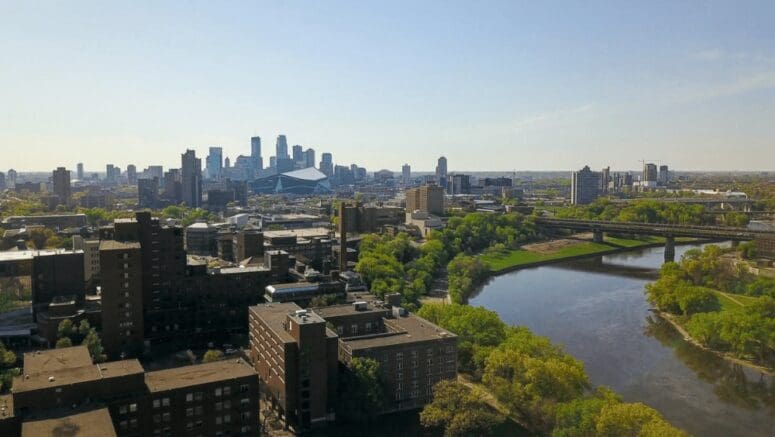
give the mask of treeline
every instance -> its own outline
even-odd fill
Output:
[[[372,293],[380,297],[390,293],[400,293],[402,297],[402,304],[411,310],[416,309],[419,305],[419,298],[427,293],[432,285],[436,272],[448,258],[441,241],[430,241],[420,247],[414,244],[407,234],[401,233],[394,237],[371,234],[364,236],[360,244],[359,253],[359,260],[355,268]]]
[[[654,409],[639,403],[624,403],[610,390],[601,387],[593,391],[582,363],[566,353],[547,338],[535,335],[525,327],[511,327],[500,320],[496,313],[483,308],[458,305],[425,304],[419,311],[419,315],[459,335],[459,369],[481,382],[498,401],[508,409],[509,415],[515,418],[533,434],[551,434],[557,436],[598,435],[611,436],[634,435],[684,436],[683,432],[671,426]],[[428,417],[423,423],[455,426],[447,435],[472,435],[476,433],[486,434],[481,424],[495,425],[499,422],[490,413],[484,418],[478,416],[487,411],[481,408],[467,409],[438,395],[422,414]],[[465,400],[466,393],[458,393]]]
[[[686,252],[679,263],[666,263],[660,271],[660,279],[646,286],[647,298],[661,310],[678,316],[691,336],[705,346],[718,351],[730,352],[739,357],[772,366],[775,359],[775,279],[754,276],[738,264],[723,258],[724,250],[714,245],[708,245],[703,250],[695,249]],[[715,290],[741,295],[737,300],[741,304],[722,305]]]
[[[418,245],[406,234],[402,233],[394,237],[371,234],[364,236],[359,249],[359,259],[356,270],[372,292],[380,297],[387,293],[402,293],[404,303],[411,310],[418,306],[419,298],[428,293],[441,268],[447,264],[449,276],[449,292],[454,302],[463,302],[489,274],[484,264],[470,255],[496,244],[511,247],[536,239],[539,235],[532,218],[517,213],[500,215],[483,213],[472,213],[462,217],[451,217],[445,230],[431,233],[426,244]]]
[[[671,202],[663,202],[652,199],[641,199],[626,203],[615,203],[607,198],[600,198],[588,205],[567,207],[557,211],[556,216],[560,218],[568,218],[594,220],[672,224],[695,225],[708,225],[719,224],[733,226],[744,226],[749,222],[746,214],[730,212],[719,217],[717,223],[717,217],[707,214],[704,206],[700,205]]]
[[[8,350],[2,341],[0,341],[0,393],[5,393],[11,390],[13,378],[21,373],[21,369],[17,365],[17,356],[12,350]]]

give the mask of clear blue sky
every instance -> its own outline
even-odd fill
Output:
[[[405,1],[298,2],[218,1],[0,1],[0,169],[45,170],[82,161],[88,169],[104,170],[105,163],[180,166],[180,155],[188,146],[204,157],[208,145],[220,145],[230,157],[249,152],[249,136],[261,135],[265,162],[273,152],[276,135],[286,133],[289,143],[334,153],[334,162],[397,170],[406,161],[416,170],[432,170],[439,155],[448,156],[450,170],[568,170],[582,167],[638,168],[641,157],[686,170],[775,170],[775,1],[653,1],[635,2]]]

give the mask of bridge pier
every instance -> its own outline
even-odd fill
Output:
[[[604,234],[602,230],[594,230],[593,233],[593,240],[591,240],[595,243],[603,243],[604,241]]]
[[[664,260],[666,262],[675,262],[675,239],[671,236],[667,236],[665,241]]]

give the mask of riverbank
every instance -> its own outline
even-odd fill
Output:
[[[678,331],[685,341],[703,350],[711,353],[729,362],[750,368],[770,376],[775,376],[775,370],[755,363],[751,361],[739,358],[731,354],[708,348],[692,337],[680,323],[674,315],[652,308],[652,312],[662,319],[666,321],[677,331]]]
[[[524,248],[511,250],[498,254],[492,254],[486,253],[479,255],[479,259],[487,265],[491,274],[495,276],[525,268],[534,267],[595,256],[608,255],[643,248],[658,247],[664,245],[664,239],[656,237],[649,237],[642,239],[628,239],[612,237],[606,237],[603,243],[566,239],[562,241],[574,241],[575,244],[562,245],[552,250],[528,250]]]

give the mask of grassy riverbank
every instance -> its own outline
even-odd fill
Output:
[[[661,268],[659,280],[646,285],[648,300],[661,311],[662,316],[676,327],[686,339],[735,362],[772,373],[775,368],[775,298],[775,280],[755,276],[744,269],[736,269],[738,253],[709,244],[702,250],[695,249],[686,252],[679,263],[666,264]]]
[[[480,260],[486,264],[492,273],[496,274],[518,268],[592,255],[606,254],[620,251],[624,249],[632,249],[642,247],[647,247],[662,244],[664,239],[657,237],[646,237],[642,239],[631,239],[611,237],[606,237],[603,243],[596,243],[588,241],[577,241],[549,250],[533,250],[525,247],[498,253],[491,252],[480,255]]]

